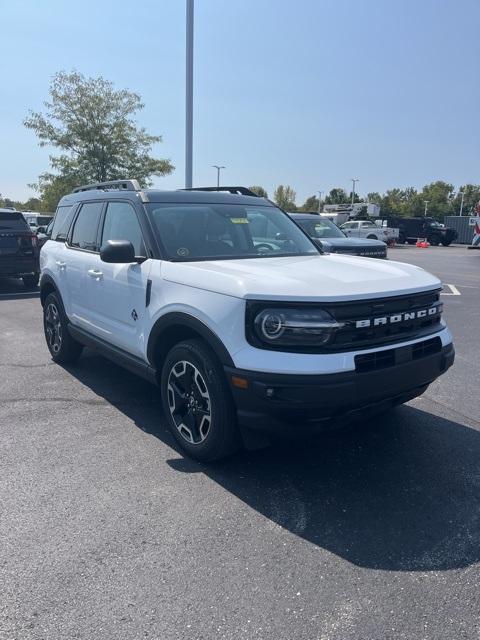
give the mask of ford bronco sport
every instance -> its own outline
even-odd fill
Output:
[[[84,344],[158,385],[168,425],[177,441],[190,456],[203,461],[218,459],[234,451],[243,443],[253,447],[256,434],[292,433],[301,436],[325,423],[391,407],[417,397],[454,362],[452,337],[442,318],[441,281],[416,266],[343,255],[323,255],[303,230],[286,214],[269,201],[240,188],[231,188],[232,193],[209,190],[143,191],[134,180],[81,186],[60,200],[49,238],[41,251],[41,293],[46,341],[53,360],[63,364],[79,358]]]

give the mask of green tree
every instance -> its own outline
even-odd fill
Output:
[[[297,208],[295,202],[296,197],[296,193],[293,188],[287,185],[280,185],[275,189],[274,196],[274,201],[278,206],[286,211],[296,211]]]
[[[428,201],[428,210],[427,215],[434,217],[439,220],[443,220],[444,216],[452,212],[451,201],[451,196],[454,189],[452,184],[441,181],[436,181],[424,186],[422,191],[415,196],[413,205],[414,215],[423,215],[425,210],[425,201]]]
[[[377,192],[371,192],[367,194],[367,200],[369,203],[380,204],[382,199],[382,196]]]
[[[309,197],[299,209],[299,211],[312,212],[317,212],[319,209],[319,199],[314,195]]]
[[[333,188],[325,198],[325,204],[345,204],[349,202],[347,194],[344,189],[340,188]]]
[[[88,78],[76,71],[69,73],[62,71],[54,75],[50,88],[50,100],[44,103],[45,113],[30,111],[24,122],[25,126],[36,133],[40,146],[51,146],[61,151],[59,155],[49,157],[53,173],[43,173],[35,187],[40,193],[43,200],[47,200],[49,209],[55,199],[67,193],[74,185],[135,177],[142,186],[148,186],[152,176],[162,176],[171,173],[174,168],[169,160],[154,158],[151,154],[152,145],[161,142],[161,137],[148,134],[145,129],[135,124],[134,115],[144,107],[139,95],[127,90],[115,90],[112,83],[100,77]]]
[[[259,186],[252,186],[248,188],[260,197],[268,198],[268,194],[266,190],[263,187]]]
[[[462,215],[467,215],[471,214],[475,205],[480,201],[480,185],[470,184],[465,184],[460,187],[455,195],[451,200],[451,211],[450,215],[459,215],[461,205],[462,193],[464,194]]]

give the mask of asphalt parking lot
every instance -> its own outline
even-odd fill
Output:
[[[44,343],[38,293],[25,293],[20,282],[0,282],[1,381],[0,394],[0,636],[1,640],[126,639],[225,639],[297,640],[480,639],[480,329],[480,253],[457,247],[400,247],[390,250],[390,258],[417,264],[437,274],[445,282],[445,315],[456,341],[457,363],[420,398],[368,424],[357,424],[302,445],[277,445],[264,451],[245,453],[209,468],[183,458],[163,425],[157,389],[90,352],[73,367],[63,368],[52,363]]]

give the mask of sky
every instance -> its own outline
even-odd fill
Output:
[[[194,121],[193,172],[194,187],[216,184],[215,164],[224,165],[222,184],[264,186],[271,196],[277,184],[290,184],[297,193],[297,205],[314,193],[336,187],[351,188],[350,178],[358,178],[357,191],[361,194],[408,186],[420,187],[439,178],[457,186],[467,182],[480,183],[480,1],[474,0],[217,0],[195,0]],[[74,2],[55,0],[0,0],[2,39],[0,105],[0,193],[9,198],[24,200],[35,194],[27,185],[48,169],[51,149],[39,148],[34,133],[21,124],[29,109],[41,110],[54,72],[75,69],[89,76],[103,76],[119,88],[127,88],[140,94],[145,104],[137,119],[150,133],[162,135],[164,141],[153,149],[156,156],[170,159],[177,169],[170,176],[154,179],[155,188],[172,189],[184,187],[185,121],[185,0],[78,0]]]

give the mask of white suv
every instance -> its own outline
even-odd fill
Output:
[[[323,254],[293,220],[269,201],[240,188],[230,188],[231,193],[211,190],[141,191],[135,180],[82,186],[60,201],[50,235],[41,252],[41,298],[47,344],[54,361],[64,363],[77,359],[85,344],[158,385],[169,427],[178,442],[190,456],[206,461],[221,458],[242,445],[255,446],[274,433],[306,434],[327,422],[387,408],[418,396],[454,362],[452,337],[441,317],[440,280],[416,266],[353,256]]]

